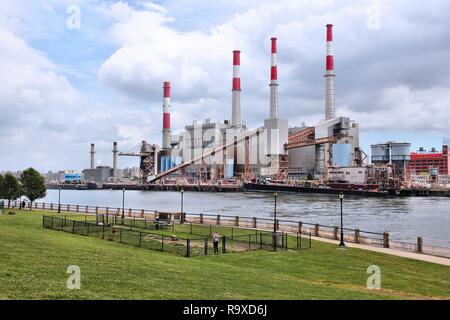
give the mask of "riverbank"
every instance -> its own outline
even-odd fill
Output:
[[[450,299],[450,281],[447,275],[450,267],[353,248],[341,250],[334,244],[314,241],[312,250],[294,251],[259,251],[189,258],[180,257],[103,240],[44,229],[42,227],[42,212],[19,212],[13,216],[0,216],[0,243],[0,275],[2,282],[0,298],[7,299],[228,299]],[[66,286],[68,265],[79,265],[81,273],[81,290],[67,290]],[[367,288],[367,268],[372,265],[379,266],[381,273],[381,290],[371,290]]]
[[[268,192],[291,193],[316,194],[340,194],[364,197],[439,197],[450,198],[450,189],[402,189],[397,191],[393,190],[376,192],[364,190],[347,190],[333,189],[321,187],[307,187],[284,185],[258,184],[247,183],[242,185],[238,184],[223,184],[219,185],[213,184],[186,185],[170,184],[148,184],[144,185],[138,184],[104,183],[102,184],[47,184],[47,188],[53,190],[57,189],[68,190],[122,190],[147,191],[174,191],[209,192],[215,193],[226,192],[235,192],[239,193],[246,192]]]

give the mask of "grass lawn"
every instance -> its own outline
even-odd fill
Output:
[[[298,252],[293,250],[273,252],[262,250],[213,256],[202,256],[187,258],[139,248],[115,242],[50,230],[42,228],[42,211],[17,211],[17,215],[0,215],[0,299],[426,299],[430,298],[450,299],[450,267],[362,250],[349,248],[340,251],[335,245],[313,241],[312,248]],[[79,265],[81,270],[81,290],[67,290],[66,285],[68,265]],[[366,271],[371,264],[381,267],[381,290],[369,290],[366,286],[368,275]]]

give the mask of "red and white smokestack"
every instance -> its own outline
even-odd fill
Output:
[[[277,48],[276,44],[277,38],[273,37],[271,39],[271,71],[270,92],[270,119],[278,118],[278,85],[279,87],[277,76]]]
[[[333,29],[332,31],[333,25],[331,24],[326,24],[327,32],[327,45],[326,68],[326,75],[325,73],[326,81],[326,90],[325,113],[325,120],[327,120],[335,118],[335,105],[334,82],[334,76],[335,78],[334,69],[334,65],[332,49],[333,33]]]
[[[163,128],[162,132],[163,136],[162,145],[162,149],[170,149],[170,114],[169,110],[170,102],[170,82],[164,82],[163,89],[164,89],[163,98]]]
[[[240,51],[236,50],[233,53],[233,68],[232,91],[232,126],[237,127],[241,125],[241,116],[240,95],[241,91],[240,76]]]

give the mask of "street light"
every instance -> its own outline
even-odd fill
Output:
[[[277,231],[277,198],[278,194],[276,193],[274,193],[274,233],[278,232]]]
[[[122,205],[122,224],[124,223],[125,215],[124,205],[125,203],[125,188],[123,188],[122,192],[123,190]]]
[[[339,245],[340,247],[344,247],[345,245],[344,241],[343,224],[343,204],[344,194],[342,193],[339,194],[340,204],[340,208],[341,220],[341,224],[340,231],[341,229],[340,237],[340,241]]]
[[[183,211],[184,213],[183,209],[184,209],[183,207],[184,189],[181,189],[181,210],[180,223],[183,224],[184,222],[184,215]]]
[[[276,193],[274,193],[274,221],[273,238],[273,249],[276,250],[277,242],[277,198],[278,194]]]
[[[59,187],[58,190],[58,213],[62,212],[61,211],[61,205],[60,201],[61,195],[61,187]]]

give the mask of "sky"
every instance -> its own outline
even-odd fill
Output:
[[[112,165],[112,141],[118,141],[120,152],[137,151],[141,140],[161,145],[162,109],[162,84],[170,80],[172,88],[171,117],[172,133],[177,133],[194,120],[222,121],[231,117],[232,50],[241,50],[241,98],[242,118],[250,129],[260,126],[269,113],[270,37],[278,37],[278,67],[280,116],[289,119],[289,126],[314,125],[324,118],[326,23],[334,23],[334,36],[336,115],[349,117],[359,123],[361,147],[369,154],[371,144],[391,140],[412,142],[412,149],[436,147],[440,149],[444,137],[450,137],[450,26],[450,2],[446,0],[425,1],[385,0],[248,1],[226,0],[109,1],[104,0],[0,0],[0,170],[21,170],[31,166],[43,172],[70,169],[80,170],[89,166],[89,143],[96,143],[97,164]],[[119,158],[119,167],[138,166],[138,158]]]

